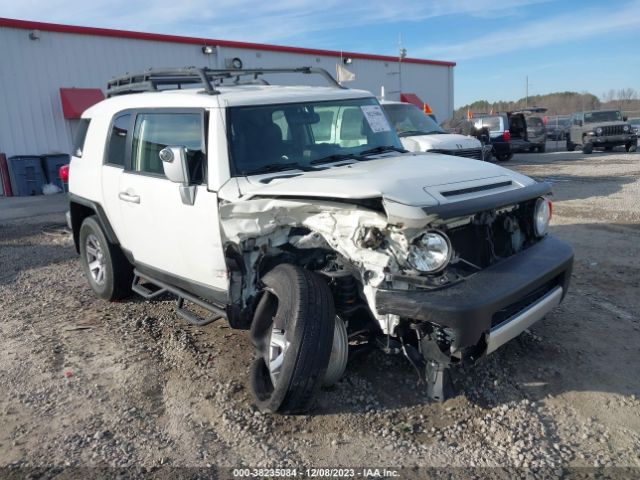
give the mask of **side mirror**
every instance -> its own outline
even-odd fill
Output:
[[[159,151],[159,157],[162,162],[164,172],[168,179],[176,183],[180,183],[186,185],[189,183],[187,164],[186,147],[180,146],[168,146]]]
[[[159,157],[162,162],[164,173],[170,181],[181,184],[179,188],[182,202],[186,205],[194,205],[195,201],[196,185],[189,185],[190,180],[187,162],[187,149],[183,146],[168,146],[159,151]]]
[[[626,122],[628,121],[628,117],[627,116],[623,116],[623,121]]]

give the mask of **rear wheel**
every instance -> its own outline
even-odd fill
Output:
[[[257,356],[251,368],[251,388],[258,407],[264,411],[289,414],[300,413],[308,410],[325,376],[331,354],[334,334],[335,314],[332,295],[327,283],[316,274],[290,264],[280,264],[263,277],[264,290],[257,307],[251,330],[251,338],[257,350]]]
[[[576,145],[572,142],[571,141],[569,136],[567,136],[566,139],[566,150],[570,152],[575,150]]]
[[[498,155],[496,156],[497,160],[501,162],[505,162],[511,160],[513,156],[513,153],[508,153],[510,154]]]
[[[130,294],[133,275],[133,269],[117,245],[111,244],[107,239],[96,217],[91,215],[83,221],[79,234],[79,240],[81,263],[86,276],[92,289],[98,297],[111,301],[123,298]]]

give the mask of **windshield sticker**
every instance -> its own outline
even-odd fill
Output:
[[[371,129],[374,133],[378,133],[390,131],[391,128],[381,107],[377,105],[366,105],[360,107]]]

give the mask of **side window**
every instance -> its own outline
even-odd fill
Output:
[[[311,128],[315,142],[316,143],[327,143],[331,142],[332,136],[332,129],[334,122],[334,117],[338,110],[334,107],[316,107],[315,112],[319,117],[319,122],[311,124]]]
[[[167,146],[182,146],[187,148],[187,158],[191,183],[202,183],[205,177],[206,162],[205,158],[202,117],[201,113],[141,113],[136,116],[133,137],[131,159],[131,170],[138,172],[164,176],[162,162],[159,157],[159,152]]]
[[[277,111],[273,112],[272,117],[272,122],[280,128],[281,132],[281,140],[291,140],[289,129],[289,125],[286,118],[284,113],[281,109]]]
[[[124,167],[125,162],[126,142],[128,131],[130,127],[131,115],[127,113],[116,116],[113,121],[108,144],[106,163]]]
[[[80,119],[77,128],[74,139],[74,143],[73,154],[76,157],[82,157],[83,153],[84,145],[86,137],[90,122],[90,119]]]
[[[343,109],[340,127],[340,139],[339,144],[343,147],[355,147],[367,144],[368,140],[364,130],[364,116],[360,107],[347,107]]]

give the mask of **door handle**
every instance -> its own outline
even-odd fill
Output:
[[[140,196],[138,195],[133,195],[126,192],[120,192],[119,195],[119,199],[130,203],[134,203],[139,204],[140,202]]]

